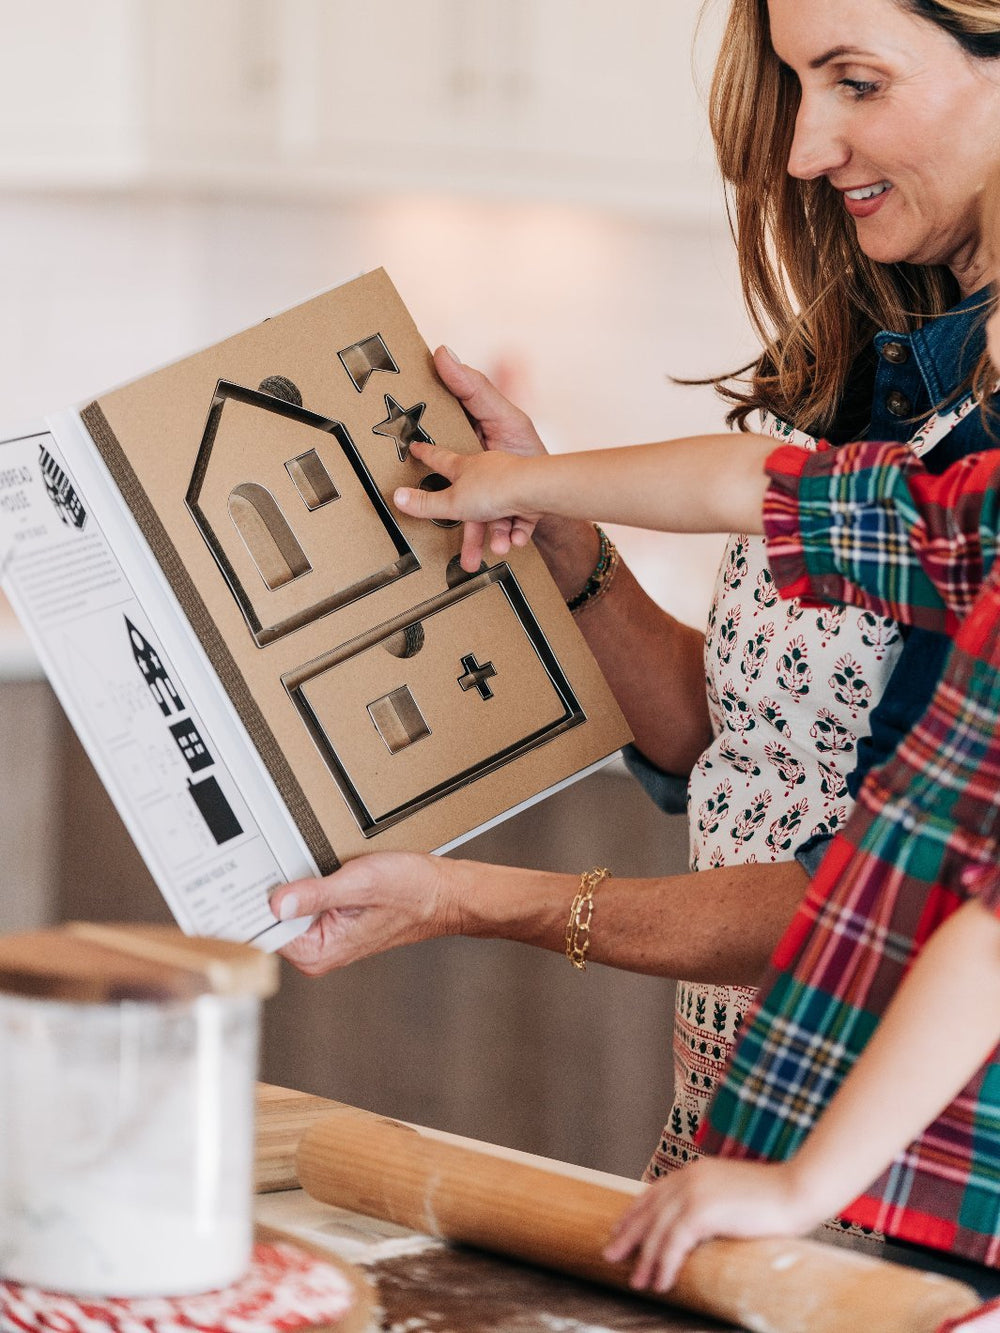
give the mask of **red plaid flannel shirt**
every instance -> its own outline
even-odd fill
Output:
[[[784,1159],[793,1154],[853,1065],[922,945],[936,927],[972,895],[1000,914],[1000,563],[995,562],[1000,505],[1000,453],[966,458],[936,479],[903,446],[862,444],[811,454],[786,446],[771,454],[765,517],[772,568],[782,593],[816,603],[847,601],[904,622],[955,633],[948,664],[925,715],[885,766],[867,776],[852,818],[834,841],[772,961],[772,967],[711,1109],[702,1141],[707,1151],[730,1157]],[[883,1232],[1000,1266],[1000,1049],[932,1124],[844,1214]]]

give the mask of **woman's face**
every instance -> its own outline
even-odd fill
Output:
[[[1000,159],[1000,61],[973,59],[940,27],[907,11],[898,0],[768,0],[773,48],[781,60],[791,68],[801,84],[801,101],[788,166],[789,174],[802,179],[827,178],[854,221],[861,249],[875,261],[949,265],[967,295],[986,280],[979,241],[977,195],[990,167]]]

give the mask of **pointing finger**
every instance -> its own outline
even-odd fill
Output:
[[[410,446],[410,455],[441,475],[453,480],[463,461],[463,456],[455,453],[443,446],[415,440]]]

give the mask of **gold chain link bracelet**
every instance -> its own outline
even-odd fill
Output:
[[[607,868],[596,867],[581,874],[580,886],[571,906],[565,934],[566,955],[574,968],[583,971],[586,967],[586,957],[590,942],[591,925],[594,911],[594,893],[597,888],[611,873]]]

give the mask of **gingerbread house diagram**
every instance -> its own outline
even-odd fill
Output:
[[[191,512],[241,608],[257,644],[263,645],[374,591],[418,568],[417,558],[401,532],[345,426],[303,409],[296,387],[286,377],[270,377],[255,392],[224,381],[217,385],[187,496]],[[344,524],[342,510],[349,509],[360,524]]]
[[[449,484],[409,456],[416,439],[468,451],[480,447],[462,411],[436,378],[429,353],[386,275],[378,271],[100,400],[81,414],[318,864],[323,870],[375,845],[429,850],[446,845],[602,761],[629,738],[621,716],[536,552],[519,551],[468,576],[458,565],[458,525],[422,523],[395,512],[390,495],[400,483],[436,488]],[[185,732],[174,738],[195,774],[210,746]]]

